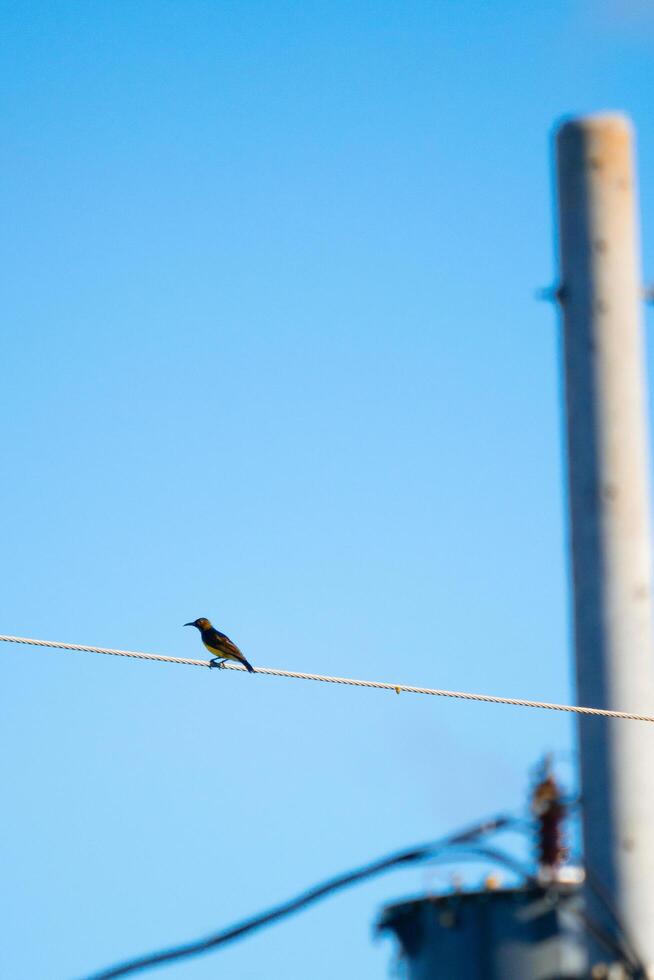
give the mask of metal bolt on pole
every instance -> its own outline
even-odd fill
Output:
[[[654,662],[647,436],[641,305],[642,296],[631,123],[620,114],[601,114],[574,119],[561,125],[556,134],[559,222],[560,278],[559,298],[563,314],[570,518],[577,683],[579,702],[586,705],[651,713],[654,709]],[[612,900],[616,912],[638,955],[654,978],[654,730],[649,726],[583,717],[579,722],[585,861]],[[590,891],[587,898],[593,917],[615,931],[605,908]]]

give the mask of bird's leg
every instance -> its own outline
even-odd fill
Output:
[[[214,668],[223,669],[223,665],[225,661],[225,658],[214,657],[209,663],[209,667]]]

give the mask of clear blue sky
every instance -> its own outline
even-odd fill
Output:
[[[550,149],[551,127],[562,114],[609,108],[631,112],[639,130],[646,269],[653,270],[654,132],[651,127],[654,21],[641,4],[300,0],[142,0],[138,3],[3,2],[1,6],[3,353],[3,576],[0,632],[192,656],[201,655],[197,635],[181,624],[207,614],[240,644],[254,664],[556,700],[571,699],[557,323],[554,310],[533,296],[554,277]],[[0,652],[3,804],[0,839],[3,934],[0,974],[12,980],[69,980],[128,956],[215,930],[353,864],[523,803],[531,767],[546,749],[571,750],[571,723],[549,714],[5,646]],[[447,874],[415,870],[360,888],[224,952],[159,971],[160,977],[305,980],[387,976],[392,946],[370,940],[382,904],[447,883]]]

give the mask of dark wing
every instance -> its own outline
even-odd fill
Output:
[[[245,657],[237,646],[226,635],[212,627],[203,634],[202,639],[212,647],[216,649],[232,655],[244,661]]]
[[[255,673],[254,669],[237,646],[224,634],[212,627],[202,632],[202,641],[220,656],[232,657],[246,667],[249,673]]]

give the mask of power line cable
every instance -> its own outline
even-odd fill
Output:
[[[654,723],[654,716],[622,711],[474,693],[340,677],[262,667],[256,667],[253,672],[256,674],[297,679],[390,691],[434,696],[455,699],[537,709],[650,723]],[[0,641],[70,651],[97,653],[149,661],[205,667],[212,666],[209,661],[140,652],[73,644],[8,635],[0,635]],[[243,667],[230,663],[221,664],[221,669],[244,671]]]
[[[539,885],[537,879],[534,875],[522,862],[503,851],[495,848],[490,848],[484,845],[472,845],[464,847],[465,853],[469,856],[505,866],[508,870],[520,876],[528,885],[535,886]],[[454,857],[458,856],[458,851],[452,856]]]
[[[427,860],[441,860],[458,861],[465,857],[502,864],[509,870],[521,876],[529,887],[541,887],[531,872],[521,863],[503,851],[474,843],[479,838],[512,825],[512,818],[502,816],[476,826],[461,834],[452,836],[441,841],[397,853],[356,870],[336,877],[303,893],[294,899],[205,939],[182,945],[124,962],[108,969],[91,975],[83,980],[110,980],[166,964],[174,960],[200,955],[292,914],[332,893],[401,865]],[[617,958],[629,971],[629,975],[638,980],[646,977],[638,959],[618,938],[611,935],[583,910],[566,907],[566,911],[580,921],[586,932]]]
[[[617,957],[617,961],[629,971],[628,975],[634,980],[645,980],[646,974],[641,971],[637,963],[633,961],[628,952],[618,940],[592,918],[583,909],[573,910],[573,915],[579,920],[588,934],[603,946],[606,951]]]
[[[357,869],[335,877],[302,893],[298,896],[263,913],[245,920],[227,929],[199,940],[160,951],[130,960],[89,976],[84,980],[110,980],[184,958],[202,954],[288,916],[320,900],[337,891],[378,875],[395,867],[425,860],[435,856],[446,848],[469,844],[481,837],[509,826],[512,817],[502,815],[437,841],[395,853],[372,862]]]
[[[586,910],[567,907],[566,911],[578,919],[587,933],[607,950],[617,957],[622,965],[628,968],[630,976],[637,980],[641,980],[646,977],[646,970],[620,919],[608,893],[592,870],[586,864],[584,870],[588,885],[599,899],[611,918],[614,932],[611,932],[590,915]],[[512,857],[485,847],[477,847],[478,852],[484,851],[495,856],[496,860],[506,862],[508,856],[515,870],[521,870]],[[511,824],[514,829],[530,832],[530,823],[514,819]],[[577,798],[565,804],[567,812],[581,806],[581,799]],[[529,883],[536,883],[539,881],[523,869]],[[556,895],[556,888],[548,890]],[[583,859],[578,862],[583,865]]]
[[[625,957],[637,971],[637,977],[646,977],[647,973],[645,966],[637,952],[634,944],[620,917],[608,891],[592,868],[586,862],[585,867],[586,879],[590,888],[601,903],[612,921],[616,934],[616,940],[624,952]]]

